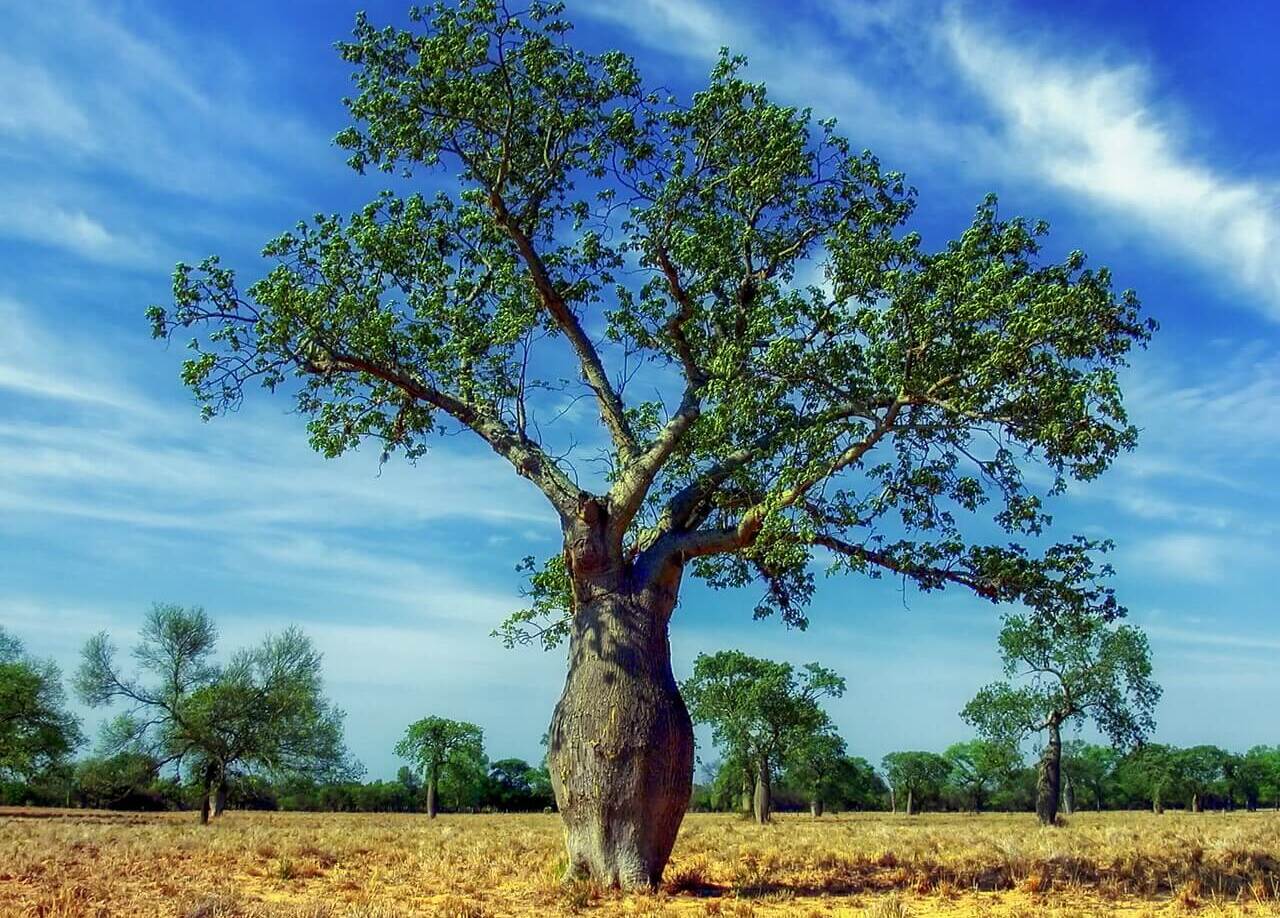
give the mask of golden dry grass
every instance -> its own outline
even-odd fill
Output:
[[[215,826],[202,830],[189,814],[147,815],[72,811],[0,810],[0,914],[60,918],[71,916],[178,916],[184,918],[398,918],[405,915],[468,918],[547,915],[722,916],[728,918],[855,915],[882,918],[929,915],[1010,916],[1117,914],[1280,915],[1280,816],[1269,813],[1217,815],[1082,814],[1062,830],[1042,830],[1030,815],[926,815],[911,819],[883,814],[825,817],[784,816],[767,828],[718,814],[687,817],[662,890],[647,895],[618,896],[581,884],[563,886],[560,826],[556,816],[444,816],[433,822],[416,815],[229,813]]]

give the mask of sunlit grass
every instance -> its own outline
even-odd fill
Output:
[[[911,818],[881,814],[826,817],[784,816],[765,828],[726,815],[692,815],[686,820],[662,890],[624,897],[583,882],[564,886],[561,830],[557,816],[444,816],[432,822],[415,815],[229,813],[216,825],[202,830],[189,814],[102,814],[71,811],[0,811],[0,914],[53,918],[76,916],[179,916],[183,918],[388,918],[413,915],[483,918],[542,915],[718,915],[733,918],[781,915],[862,915],[895,918],[909,915],[1280,914],[1280,814],[1081,814],[1062,830],[1041,830],[1031,815],[927,815]]]

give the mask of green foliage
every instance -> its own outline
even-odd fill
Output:
[[[0,627],[0,780],[30,779],[40,772],[56,767],[65,761],[82,741],[78,720],[67,709],[60,671],[52,661],[37,660],[27,655],[21,642]]]
[[[936,753],[925,751],[902,751],[887,754],[882,761],[882,770],[886,780],[895,793],[898,807],[905,806],[909,795],[916,810],[940,796],[944,784],[951,771],[951,765],[947,759]]]
[[[1010,743],[979,739],[953,744],[942,753],[949,766],[948,785],[955,789],[973,811],[980,811],[991,795],[1023,765],[1022,757],[1016,746]]]
[[[487,773],[487,761],[483,746],[483,731],[477,725],[435,716],[428,716],[410,725],[395,748],[396,755],[412,762],[431,781],[450,777],[459,784],[467,785],[469,775],[478,774],[482,779]],[[456,789],[459,798],[468,794],[463,786]]]
[[[1063,745],[1062,770],[1074,784],[1078,805],[1098,809],[1104,808],[1113,796],[1116,773],[1121,757],[1114,747],[1087,743],[1079,740],[1073,740]]]
[[[235,407],[252,384],[289,391],[318,451],[333,457],[371,438],[384,452],[419,457],[435,434],[467,428],[540,488],[568,527],[582,497],[572,445],[604,439],[608,512],[637,585],[684,565],[716,588],[765,583],[758,611],[803,626],[819,549],[840,570],[900,577],[928,591],[954,583],[996,602],[1022,602],[1038,611],[1117,612],[1097,556],[1108,544],[1075,538],[1034,556],[1019,544],[980,544],[969,521],[983,511],[1015,539],[1040,534],[1050,521],[1043,502],[1073,479],[1092,480],[1135,441],[1116,378],[1132,347],[1145,345],[1153,329],[1132,292],[1114,293],[1108,270],[1090,268],[1079,251],[1057,261],[1043,256],[1044,223],[1002,216],[989,197],[960,236],[931,252],[908,226],[916,198],[903,179],[804,110],[778,104],[744,75],[744,60],[723,53],[702,90],[683,100],[649,89],[623,53],[590,54],[571,45],[559,5],[535,3],[518,13],[488,0],[461,0],[414,10],[410,28],[376,27],[361,14],[340,55],[355,68],[350,126],[337,137],[357,172],[446,173],[433,195],[383,193],[350,217],[321,214],[268,243],[270,268],[244,291],[216,257],[175,270],[173,303],[147,313],[157,338],[194,332],[182,377],[210,416]],[[507,643],[555,643],[573,601],[553,560],[527,609],[498,631]],[[564,417],[564,402],[582,393],[594,402],[605,438],[586,436]],[[623,386],[640,372],[655,385]]]
[[[343,713],[324,698],[320,655],[303,632],[293,627],[266,639],[258,647],[238,652],[222,667],[213,661],[218,631],[205,610],[157,603],[148,613],[132,655],[141,671],[129,677],[116,664],[116,649],[104,632],[87,641],[75,682],[82,700],[96,707],[123,701],[128,709],[105,726],[101,744],[107,755],[135,755],[154,762],[156,769],[173,762],[198,784],[223,783],[237,774],[306,775],[337,780],[362,770],[347,757],[342,734]]]
[[[829,730],[829,720],[818,703],[822,697],[843,695],[845,679],[815,663],[808,663],[797,673],[790,664],[755,658],[738,651],[723,651],[713,654],[700,654],[694,661],[693,674],[681,687],[693,720],[711,725],[715,742],[740,760],[775,769],[787,755],[800,754],[806,745],[827,743],[815,737]]]
[[[1144,633],[1131,626],[1114,624],[1106,616],[1065,612],[1057,615],[1007,614],[999,640],[1006,680],[983,687],[965,707],[960,715],[987,737],[1014,744],[1026,735],[1044,730],[1056,730],[1066,724],[1092,720],[1117,746],[1138,743],[1154,729],[1153,711],[1162,691],[1152,680],[1149,646]]]

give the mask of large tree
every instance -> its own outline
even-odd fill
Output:
[[[496,0],[459,0],[412,11],[410,28],[377,27],[361,16],[341,56],[355,67],[350,126],[337,136],[355,170],[395,173],[422,193],[383,192],[352,216],[324,215],[270,241],[263,253],[275,263],[247,289],[215,258],[176,269],[173,305],[149,310],[155,336],[193,338],[183,377],[211,416],[236,407],[251,384],[291,393],[318,450],[333,457],[370,438],[388,455],[422,456],[433,434],[468,429],[544,494],[563,531],[563,552],[542,578],[545,620],[523,622],[547,640],[569,639],[569,674],[551,726],[550,766],[566,831],[570,873],[631,887],[659,880],[691,793],[694,734],[669,664],[668,625],[686,574],[720,587],[764,583],[760,613],[803,624],[816,551],[842,571],[900,577],[928,590],[955,584],[993,601],[1113,603],[1091,561],[1097,543],[1076,539],[1034,555],[1016,541],[1047,527],[1043,495],[1098,476],[1137,436],[1124,411],[1116,371],[1152,331],[1132,293],[1115,294],[1108,270],[1088,268],[1080,251],[1055,261],[1040,252],[1044,224],[1002,216],[989,198],[958,237],[933,250],[907,227],[915,192],[807,110],[777,104],[725,53],[703,90],[684,100],[647,88],[627,56],[575,49],[559,7],[534,0],[517,13]],[[1015,542],[983,545],[970,518],[986,506]],[[565,408],[582,395],[596,408],[598,432]]]
[[[962,710],[962,717],[989,738],[1015,744],[1027,736],[1043,732],[1046,738],[1039,765],[1036,810],[1041,823],[1056,824],[1061,792],[1062,727],[1091,720],[1118,746],[1139,744],[1154,728],[1153,710],[1162,692],[1152,679],[1149,645],[1143,632],[1131,626],[1115,624],[1109,616],[1066,609],[1046,614],[1007,614],[998,640],[1007,680],[984,686]]]
[[[40,772],[63,763],[83,740],[78,720],[67,708],[60,670],[52,660],[37,660],[26,652],[21,641],[0,627],[0,779],[15,778],[29,780]]]
[[[758,823],[768,822],[772,812],[772,781],[789,756],[830,729],[830,721],[818,702],[825,697],[843,695],[845,679],[815,663],[808,663],[798,673],[791,664],[755,658],[738,651],[723,651],[712,654],[700,654],[695,660],[691,677],[681,686],[694,720],[711,726],[714,739],[734,759],[747,765],[754,778],[753,814]]]
[[[141,672],[129,675],[117,664],[116,649],[105,632],[87,641],[75,683],[84,702],[97,707],[122,702],[128,710],[108,724],[101,739],[105,754],[128,752],[146,755],[160,768],[171,763],[192,779],[200,790],[202,824],[223,811],[229,781],[239,774],[259,772],[278,777],[304,775],[338,778],[360,770],[347,757],[342,736],[343,713],[324,698],[320,655],[305,634],[293,627],[266,639],[258,647],[238,652],[223,666],[214,661],[218,630],[202,608],[156,603],[146,616],[133,655]]]
[[[473,724],[435,716],[428,716],[410,725],[394,749],[397,755],[413,762],[423,774],[426,790],[426,804],[428,817],[435,818],[437,814],[437,797],[441,781],[449,775],[464,776],[473,772],[484,778],[487,774],[487,760],[484,753],[482,729]]]

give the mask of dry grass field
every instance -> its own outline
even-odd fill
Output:
[[[1116,914],[1280,915],[1280,814],[1082,814],[1062,830],[1041,830],[1030,815],[827,816],[783,816],[767,828],[722,815],[692,815],[686,820],[663,889],[644,895],[618,896],[583,884],[562,886],[560,826],[556,816],[444,816],[432,822],[419,815],[386,815],[229,813],[215,826],[201,830],[190,814],[140,814],[0,809],[0,916],[179,916],[183,918],[390,918],[419,915],[464,918],[575,914],[609,916],[868,916],[880,918],[921,915],[1014,916]]]

